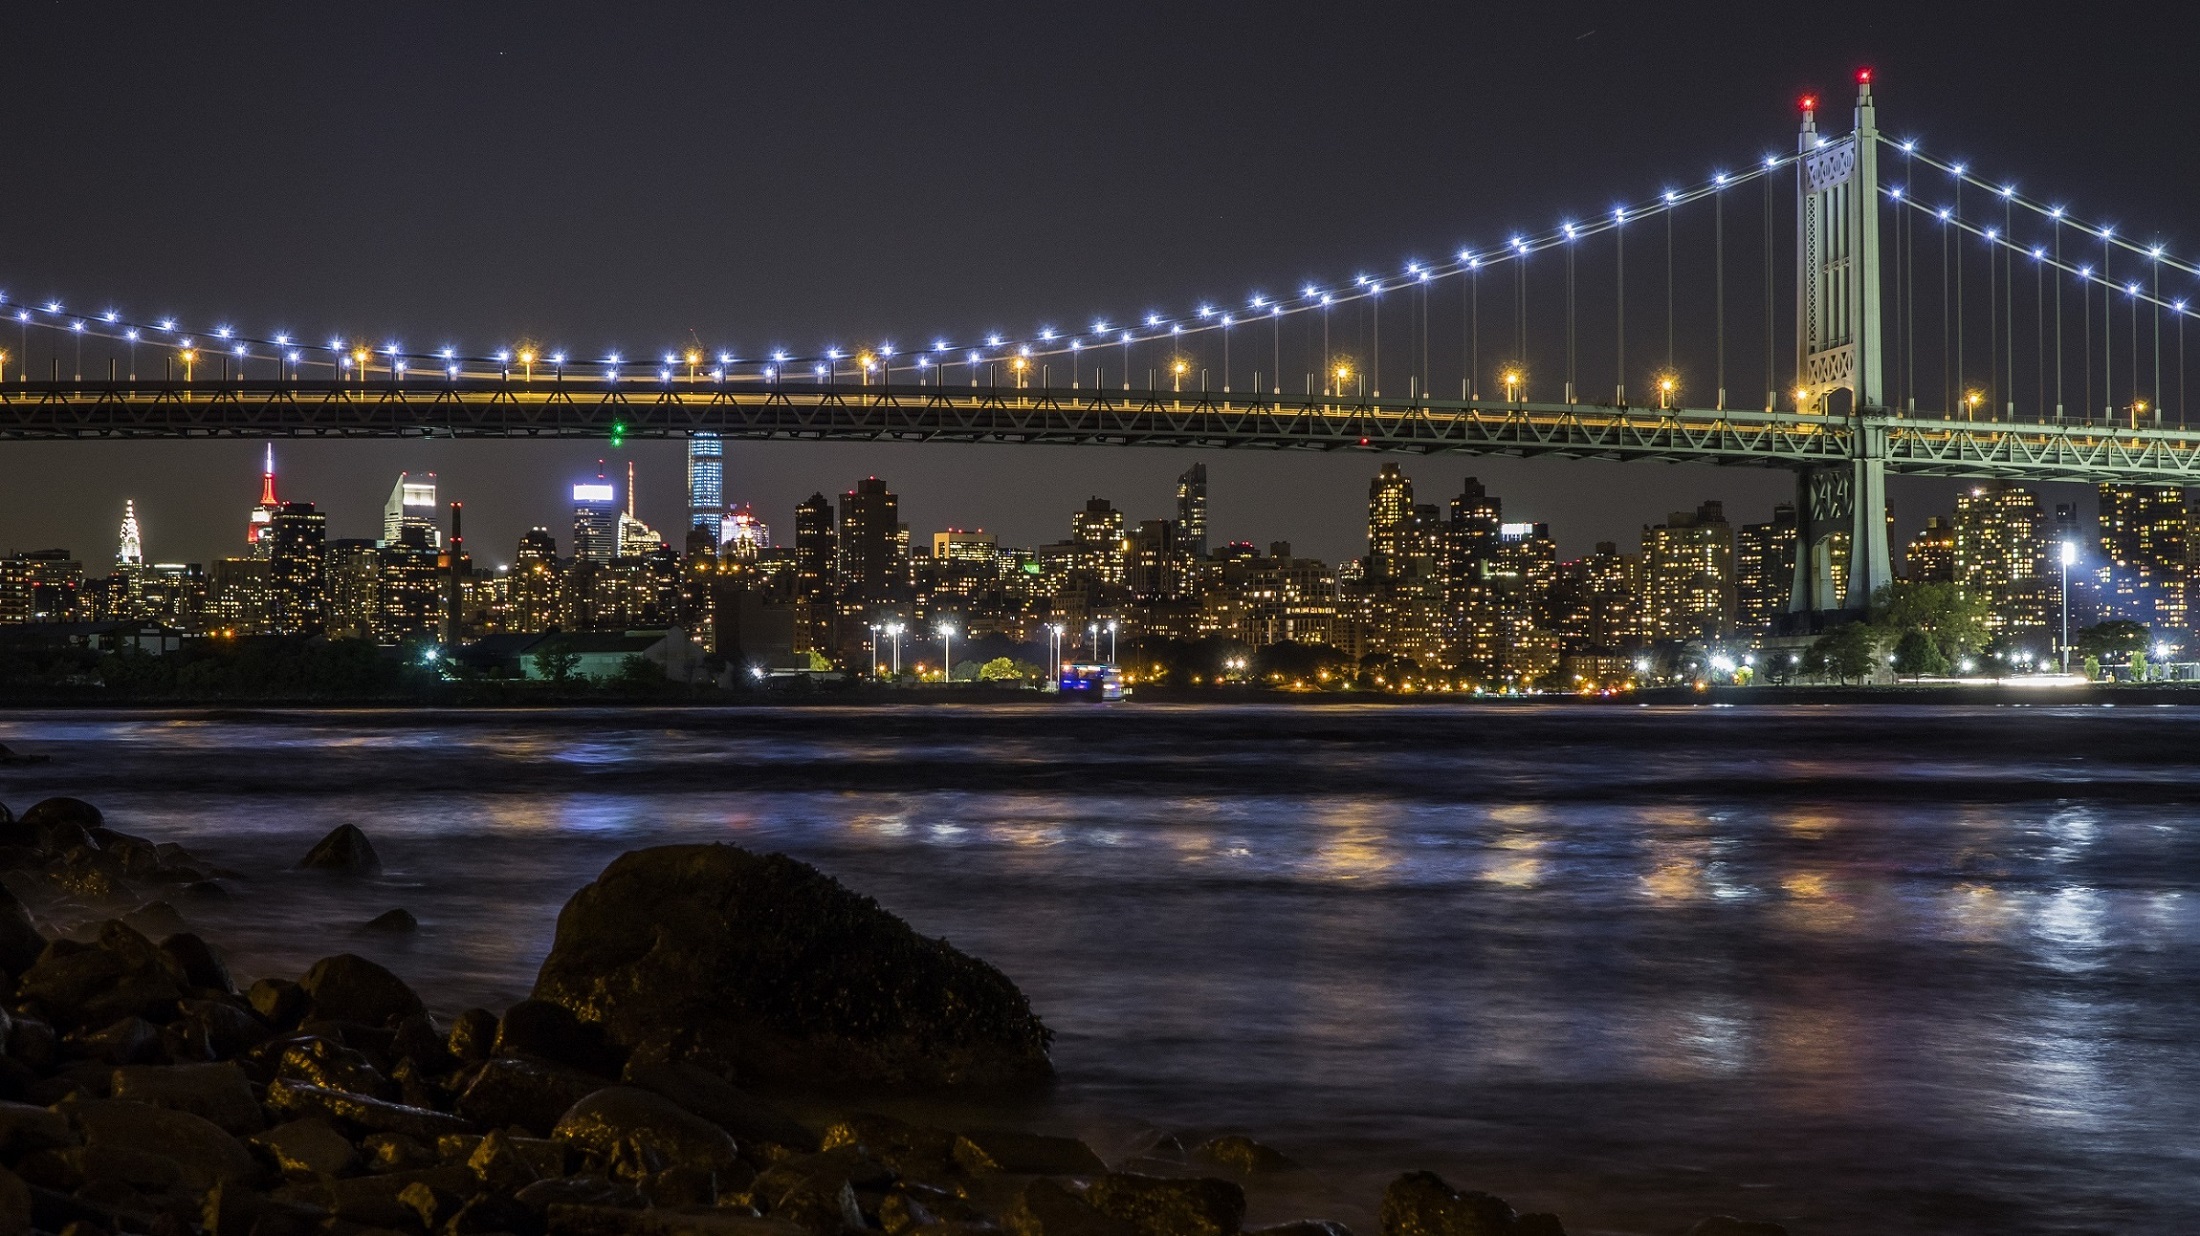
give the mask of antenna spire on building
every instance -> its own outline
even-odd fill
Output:
[[[273,507],[278,505],[275,488],[275,473],[272,455],[272,442],[266,445],[266,451],[263,469],[263,484],[260,504],[264,507]]]
[[[636,518],[635,485],[635,463],[631,458],[628,463],[627,474],[627,494],[626,513],[629,518]]]
[[[143,566],[144,560],[140,528],[132,500],[126,500],[126,508],[121,526],[116,561],[117,566]]]

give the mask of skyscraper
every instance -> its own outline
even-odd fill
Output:
[[[883,479],[869,477],[841,496],[838,538],[838,571],[840,586],[860,592],[865,600],[878,600],[907,579],[906,563],[899,561],[898,497],[887,488]]]
[[[115,564],[118,569],[141,568],[145,564],[139,523],[134,507],[134,500],[126,500],[125,512],[120,528]]]
[[[272,443],[266,447],[262,489],[258,504],[252,508],[249,517],[247,538],[251,556],[265,559],[269,547],[262,543],[268,526],[280,505],[276,495],[275,476],[272,458]]]
[[[1789,610],[1792,597],[1799,531],[1796,507],[1791,504],[1777,504],[1769,521],[1744,525],[1738,530],[1735,540],[1734,564],[1737,598],[1737,628],[1745,633],[1762,634],[1770,632],[1777,618]]]
[[[1194,463],[1178,478],[1177,495],[1177,516],[1174,535],[1178,550],[1196,561],[1203,560],[1207,557],[1207,471],[1203,463]]]
[[[716,433],[691,433],[687,445],[687,469],[690,527],[717,533],[719,520],[724,509],[723,484],[723,441]]]
[[[751,505],[744,503],[726,511],[718,520],[715,539],[723,554],[733,561],[753,562],[762,557],[770,547],[770,531],[768,525],[757,517]]]
[[[1666,523],[1644,528],[1642,548],[1647,627],[1653,639],[1712,641],[1732,632],[1736,616],[1733,532],[1719,501],[1706,501],[1694,512],[1672,512]]]
[[[795,520],[796,596],[811,600],[827,597],[836,583],[837,543],[835,519],[831,502],[821,493],[814,493],[811,498],[797,506]]]
[[[286,502],[277,509],[261,539],[268,547],[268,583],[267,628],[273,634],[306,635],[319,633],[325,626],[326,573],[326,518],[312,503]]]
[[[1996,631],[2041,630],[2047,625],[2040,575],[2045,566],[2044,549],[2039,535],[2040,507],[2033,492],[2005,481],[1983,482],[1958,496],[1953,524],[1953,580],[1965,595],[1982,600],[1988,609],[1987,626]]]
[[[1954,581],[1955,532],[1951,522],[1941,517],[1929,517],[1925,526],[1908,544],[1905,551],[1905,578],[1914,583],[1949,583]]]
[[[406,527],[422,528],[430,546],[441,547],[443,539],[439,518],[436,475],[432,473],[414,474],[401,471],[386,501],[383,511],[381,543],[387,545],[399,542]]]
[[[1082,510],[1072,513],[1073,571],[1081,572],[1091,581],[1106,584],[1121,584],[1125,577],[1125,520],[1122,512],[1113,507],[1109,500],[1095,496],[1089,499]]]
[[[2138,622],[2165,631],[2182,631],[2188,626],[2190,545],[2193,526],[2183,490],[2176,486],[2105,484],[2098,489],[2099,545],[2108,568],[2105,601],[2114,617]]]
[[[636,464],[630,459],[627,470],[627,494],[625,506],[617,521],[617,556],[622,558],[647,556],[664,547],[664,538],[638,517],[636,498]]]
[[[572,486],[573,505],[574,554],[577,561],[599,563],[610,562],[617,554],[620,510],[615,487],[603,472],[603,462],[599,460],[599,470],[594,481],[577,483]]]

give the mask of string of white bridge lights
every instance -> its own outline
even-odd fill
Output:
[[[2161,244],[2140,245],[2116,234],[2115,225],[2085,221],[2070,213],[2066,207],[2030,199],[2019,192],[2014,184],[1989,182],[1972,175],[1966,162],[1941,160],[1920,152],[1916,140],[1896,141],[1882,137],[1881,143],[1917,162],[1946,173],[1959,182],[1987,191],[1990,201],[2025,210],[2060,227],[2068,227],[2103,246],[2104,251],[2115,248],[2188,275],[2200,276],[2200,266],[2174,259]],[[2136,282],[2118,282],[2107,274],[2105,261],[2099,274],[2092,265],[2061,261],[2049,246],[2024,244],[2016,240],[2008,223],[1999,228],[1966,220],[1954,205],[1932,205],[1911,187],[1896,185],[1882,190],[1888,197],[1931,218],[1986,241],[1989,245],[2031,258],[2047,267],[2075,276],[2085,282],[2187,316],[2193,316],[2188,297],[2165,301]]]
[[[621,381],[631,365],[665,383],[678,379],[782,381],[807,367],[816,378],[837,380],[844,360],[859,377],[881,368],[890,382],[895,358],[907,355],[921,382],[928,371],[966,365],[974,383],[979,365],[1078,355],[1087,350],[1169,340],[1321,311],[1488,270],[1669,212],[1771,175],[1806,156],[1770,153],[1744,167],[1582,220],[1564,220],[1540,232],[1512,234],[1501,245],[1463,248],[1443,262],[1408,261],[1398,275],[1358,274],[1349,282],[1304,284],[1296,296],[1250,295],[1243,310],[1203,302],[1187,314],[1150,313],[1121,325],[1096,318],[1089,331],[1065,332],[1047,325],[1020,339],[989,332],[979,344],[959,345],[938,337],[929,349],[909,353],[886,341],[868,348],[827,347],[815,354],[797,355],[781,347],[757,358],[692,349],[663,353],[655,368],[612,350],[595,359],[575,359],[570,352],[516,345],[484,354],[462,354],[453,347],[415,352],[392,340],[376,346],[332,336],[324,346],[284,333],[251,336],[225,324],[198,333],[169,318],[146,321],[125,318],[116,310],[79,314],[58,301],[17,303],[0,291],[0,311],[26,332],[32,327],[118,343],[164,347],[185,360],[187,377],[200,350],[234,360],[277,363],[279,379],[298,377],[304,367],[328,368],[339,380],[380,368],[396,381],[411,373],[459,378],[509,378],[515,368],[530,379],[539,365],[561,379],[568,367],[597,366],[604,381]],[[1963,162],[1944,162],[1920,151],[1917,141],[1880,138],[1884,145],[2002,200],[2171,269],[2200,276],[2200,266],[2177,261],[2161,245],[2141,246],[2116,235],[2113,225],[2086,223],[2066,211],[1973,176]],[[1965,221],[1953,207],[1933,207],[1900,185],[1881,190],[1888,197],[1995,244],[2088,281],[2190,317],[2187,299],[2164,301],[2082,265],[2057,262],[2044,248],[2023,246],[1999,230]],[[18,379],[27,379],[28,356],[18,358]],[[5,353],[0,351],[0,383],[6,379]]]

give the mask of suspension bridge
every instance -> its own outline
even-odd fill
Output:
[[[1869,71],[1861,72],[1849,133],[1820,133],[1817,99],[1805,97],[1794,152],[1770,153],[1691,185],[1433,262],[1163,315],[906,350],[888,343],[747,356],[690,348],[638,362],[613,351],[590,359],[526,342],[475,355],[334,337],[321,347],[299,339],[71,311],[57,302],[7,307],[20,332],[13,358],[0,351],[0,438],[32,440],[322,437],[695,438],[1005,443],[1520,455],[1773,466],[1796,472],[1804,541],[1793,606],[1800,611],[1857,609],[1891,577],[1883,488],[1888,473],[2039,481],[2200,484],[2200,434],[2185,423],[2184,299],[2165,298],[2161,280],[2200,276],[2200,268],[1879,131]]]

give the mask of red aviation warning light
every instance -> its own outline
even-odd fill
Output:
[[[1799,102],[1801,110],[1808,112],[1814,111],[1817,103],[1817,99],[1815,95],[1806,95],[1801,98]]]
[[[1868,85],[1872,82],[1873,74],[1873,70],[1868,67],[1857,69],[1857,80],[1859,84]]]

